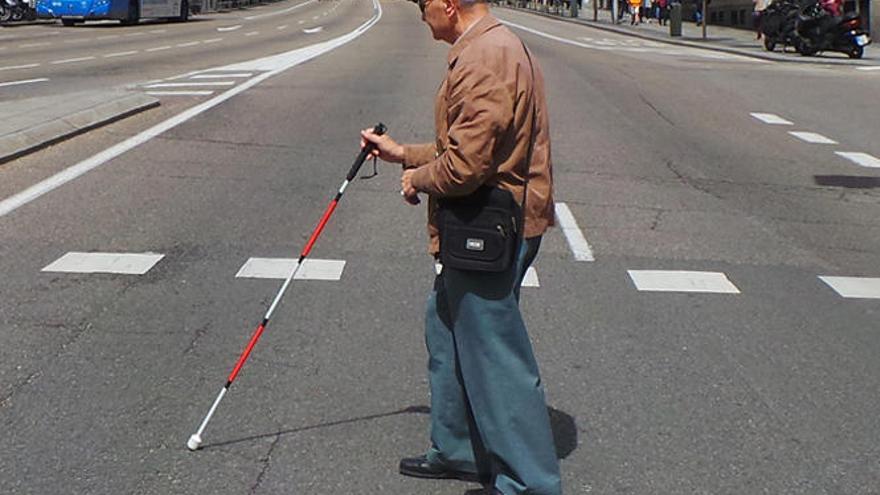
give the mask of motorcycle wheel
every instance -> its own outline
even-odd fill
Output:
[[[770,51],[770,52],[774,51],[776,43],[774,39],[772,39],[768,36],[765,35],[764,38],[763,45],[766,51]]]
[[[0,5],[0,22],[6,23],[5,22],[9,21],[12,16],[12,14],[11,9],[10,9],[5,5]]]
[[[817,50],[807,41],[802,40],[796,47],[799,54],[803,56],[811,56],[816,54]]]
[[[863,54],[864,51],[862,46],[854,45],[847,53],[847,54],[850,58],[854,59],[858,59],[862,58]]]

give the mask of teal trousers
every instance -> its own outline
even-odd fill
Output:
[[[480,478],[505,494],[561,495],[561,481],[544,394],[537,365],[519,307],[519,287],[527,269],[537,254],[541,239],[537,237],[523,241],[516,264],[508,272],[496,273],[461,271],[445,267],[435,280],[426,310],[426,340],[429,356],[428,366],[431,394],[431,447],[427,453],[429,461],[460,470],[479,473]]]

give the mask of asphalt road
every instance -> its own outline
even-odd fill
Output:
[[[235,277],[250,257],[296,258],[356,155],[358,130],[382,120],[400,141],[431,140],[433,94],[443,75],[447,47],[432,40],[412,2],[382,1],[380,20],[355,39],[306,62],[263,62],[246,71],[227,66],[339,38],[378,15],[370,1],[312,2],[294,10],[246,21],[248,15],[284,11],[297,1],[186,24],[153,24],[132,28],[79,27],[46,37],[54,44],[81,37],[95,58],[80,65],[50,64],[76,54],[36,52],[22,79],[48,77],[46,85],[0,87],[0,98],[39,96],[52,88],[107,83],[149,92],[144,82],[190,75],[252,74],[209,95],[163,96],[161,107],[0,166],[0,201],[180,113],[241,87],[240,92],[0,218],[0,493],[253,493],[462,494],[476,485],[409,479],[396,474],[397,460],[427,448],[428,403],[421,316],[434,265],[425,253],[424,208],[404,205],[398,194],[398,168],[381,164],[377,178],[354,181],[312,253],[314,259],[346,261],[340,280],[295,280],[253,354],[205,433],[204,449],[193,454],[185,447],[282,281]],[[547,391],[567,493],[706,494],[872,494],[880,487],[880,379],[880,299],[844,297],[818,277],[853,277],[876,295],[880,266],[880,169],[860,165],[835,152],[880,157],[876,120],[880,73],[817,65],[793,66],[648,42],[507,10],[494,12],[524,38],[545,70],[550,108],[557,201],[567,205],[595,260],[580,262],[561,227],[547,233],[535,267],[539,287],[523,288],[523,305]],[[165,256],[142,275],[65,273],[42,270],[70,252],[157,253]],[[678,283],[695,292],[640,290],[657,269],[660,283]],[[147,56],[146,48],[198,41],[171,57]],[[788,132],[813,132],[836,144],[808,143]],[[103,58],[103,51],[138,51],[142,59]],[[767,125],[753,113],[775,114],[793,125]],[[111,49],[97,41],[98,31],[122,37]],[[240,35],[219,51],[203,40]],[[9,30],[16,36],[59,26]],[[157,38],[125,34],[162,29]]]

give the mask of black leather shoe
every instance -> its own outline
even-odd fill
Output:
[[[472,482],[478,482],[478,474],[452,469],[446,466],[430,463],[425,455],[417,457],[401,459],[399,466],[399,472],[404,475],[413,477],[429,479],[454,479]]]

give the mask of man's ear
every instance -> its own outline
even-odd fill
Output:
[[[445,13],[449,19],[454,17],[459,10],[459,0],[444,0],[445,4]]]

